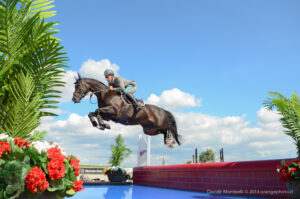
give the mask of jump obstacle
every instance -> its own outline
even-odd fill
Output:
[[[280,164],[281,160],[264,160],[262,161],[227,162],[211,163],[187,164],[156,166],[135,167],[133,170],[133,184],[138,185],[185,190],[204,192],[212,194],[216,194],[235,195],[255,197],[274,198],[282,199],[291,198],[284,182],[280,181],[280,176],[276,169]],[[285,159],[289,161],[293,159]]]

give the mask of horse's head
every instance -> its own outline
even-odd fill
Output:
[[[78,79],[77,77],[75,84],[74,82],[75,86],[75,92],[74,90],[72,101],[75,103],[80,103],[81,99],[84,98],[89,91],[89,88],[87,84],[84,79],[83,77],[82,79],[78,72]]]

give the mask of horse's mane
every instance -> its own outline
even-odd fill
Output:
[[[93,84],[100,84],[106,88],[108,87],[102,82],[98,80],[92,78],[88,78],[80,77],[78,78],[76,78],[76,80],[74,84],[78,84],[81,80],[84,80]]]
[[[95,83],[99,83],[106,88],[108,87],[102,82],[98,80],[90,78],[84,78],[84,80],[90,81],[94,83],[95,81]]]

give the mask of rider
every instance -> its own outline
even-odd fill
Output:
[[[104,75],[109,84],[109,90],[111,91],[115,91],[118,93],[124,92],[126,96],[130,99],[133,105],[135,112],[139,111],[139,110],[141,107],[141,105],[137,103],[136,99],[134,98],[133,94],[136,90],[136,82],[127,80],[119,76],[114,76],[114,72],[110,69],[108,69],[104,71]]]

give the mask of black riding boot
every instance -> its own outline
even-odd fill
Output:
[[[134,111],[137,112],[141,109],[139,108],[142,108],[140,104],[138,104],[138,103],[133,95],[129,93],[126,94],[126,95],[130,100],[131,101],[134,108]]]

